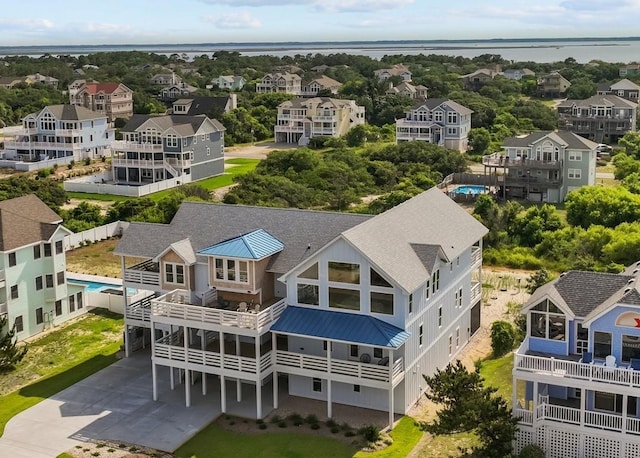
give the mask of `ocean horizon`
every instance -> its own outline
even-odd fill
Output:
[[[320,41],[187,43],[72,45],[46,45],[0,46],[0,56],[21,56],[66,55],[77,56],[103,52],[138,51],[161,54],[186,54],[189,59],[204,54],[211,54],[217,51],[237,51],[246,56],[251,56],[268,54],[280,57],[311,54],[326,54],[343,53],[368,56],[379,60],[386,55],[409,54],[433,54],[459,56],[472,58],[484,54],[498,54],[507,60],[520,61],[547,62],[561,61],[571,57],[583,63],[593,60],[600,60],[608,62],[630,62],[640,58],[640,37],[587,37],[543,38],[500,38],[469,40],[464,39],[412,40]]]

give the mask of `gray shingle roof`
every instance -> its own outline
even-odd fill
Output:
[[[106,118],[106,116],[100,113],[88,109],[82,106],[63,104],[51,105],[32,115],[36,117],[45,110],[49,111],[57,120],[90,120]]]
[[[612,94],[602,95],[598,94],[583,100],[568,99],[558,105],[558,108],[569,108],[575,105],[576,106],[584,108],[588,108],[595,105],[600,106],[620,107],[627,108],[633,108],[637,107],[637,103],[627,100]]]
[[[260,229],[264,229],[284,244],[284,249],[271,259],[268,269],[277,273],[284,273],[321,248],[342,232],[371,218],[372,216],[331,212],[276,208],[189,202],[184,202],[169,225],[162,224],[132,223],[124,233],[114,253],[120,255],[148,258],[154,258],[172,243],[188,238],[194,250],[198,251],[221,242]]]
[[[509,147],[529,147],[543,138],[550,135],[555,141],[566,144],[566,147],[570,149],[584,149],[593,150],[597,147],[597,143],[571,132],[562,130],[556,131],[537,131],[525,136],[517,137],[508,137],[503,140],[502,148]]]
[[[33,194],[24,196],[0,202],[0,251],[10,251],[23,246],[41,241],[48,240],[62,222],[62,218],[54,212],[43,202]]]
[[[472,245],[480,240],[489,230],[440,190],[435,187],[367,221],[344,232],[342,236],[358,249],[408,293],[416,290],[431,273],[424,263],[432,256],[432,252],[427,256],[426,250],[418,255],[414,247],[418,245],[438,245],[448,259],[452,260],[459,256]]]
[[[473,113],[473,110],[470,109],[452,100],[443,98],[435,98],[427,99],[419,102],[412,108],[415,109],[419,108],[423,106],[427,107],[429,110],[433,110],[438,107],[444,104],[448,105],[450,107],[457,112],[464,115]]]
[[[611,90],[640,90],[640,86],[629,80],[625,78],[617,82],[612,84],[610,87]]]
[[[621,290],[629,286],[629,281],[636,278],[630,275],[580,271],[570,271],[553,281],[539,288],[527,301],[526,308],[539,302],[545,295],[549,295],[554,303],[567,307],[578,317],[582,318],[586,317],[604,304],[609,304],[614,296],[618,296]]]
[[[135,114],[130,119],[121,130],[124,132],[134,132],[148,121],[152,121],[155,126],[159,129],[162,135],[167,129],[172,129],[184,136],[193,136],[208,119],[205,115],[190,116],[184,115],[172,115],[154,116]],[[222,131],[226,129],[218,120],[210,120],[218,131]]]

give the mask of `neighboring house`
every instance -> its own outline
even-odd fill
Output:
[[[559,128],[568,130],[593,140],[598,143],[608,142],[615,143],[627,132],[636,130],[637,101],[630,101],[614,95],[596,95],[584,100],[565,100],[557,106]]]
[[[529,76],[535,76],[535,72],[527,68],[523,68],[519,69],[508,69],[503,71],[502,74],[505,78],[513,80],[520,80],[524,77]]]
[[[226,96],[211,97],[207,96],[199,96],[188,98],[181,98],[173,102],[172,107],[172,114],[177,115],[186,115],[191,116],[202,115],[206,115],[213,118],[212,114],[219,116],[231,110],[237,108],[237,94],[230,94]]]
[[[225,89],[233,91],[239,91],[243,88],[246,83],[245,78],[241,76],[230,75],[226,76],[220,76],[216,79],[212,80],[212,83],[216,85],[221,89]]]
[[[548,457],[573,457],[632,458],[640,455],[640,326],[640,298],[639,263],[635,263],[620,274],[578,271],[571,271],[560,275],[557,279],[538,288],[522,308],[522,313],[526,315],[527,336],[514,356],[513,381],[513,415],[520,418],[515,444],[517,452],[529,443],[538,443]]]
[[[164,73],[156,74],[151,77],[151,81],[153,84],[166,86],[169,85],[175,85],[181,83],[182,79],[177,75],[173,72],[169,73]]]
[[[482,239],[488,230],[435,187],[377,216],[278,208],[184,202],[169,225],[131,223],[113,253],[122,257],[124,286],[155,291],[155,299],[125,305],[125,348],[128,356],[134,348],[150,347],[154,375],[159,365],[184,370],[185,403],[190,406],[193,377],[203,377],[201,385],[219,393],[222,413],[242,398],[227,397],[228,389],[255,389],[255,395],[241,401],[254,408],[256,418],[263,418],[272,406],[263,402],[264,392],[273,393],[273,407],[277,409],[279,388],[286,387],[288,394],[327,402],[327,417],[331,418],[334,402],[388,412],[391,426],[395,414],[404,414],[422,398],[427,387],[422,374],[430,374],[452,362],[480,326]],[[152,378],[154,400],[169,394],[158,391],[158,378]]]
[[[477,91],[483,87],[486,84],[494,79],[499,72],[493,69],[483,68],[484,69],[479,69],[469,74],[464,75],[460,76],[462,80],[464,87],[468,90]]]
[[[499,189],[498,194],[505,198],[524,198],[528,200],[555,203],[563,202],[568,193],[583,186],[595,186],[596,160],[596,152],[597,144],[574,133],[560,130],[551,132],[547,131],[538,131],[522,137],[508,137],[503,142],[503,153],[496,153],[483,157],[483,164],[495,180],[495,186]]]
[[[626,65],[619,68],[619,75],[620,77],[624,77],[634,75],[636,75],[640,73],[640,64],[628,64],[630,65]]]
[[[558,72],[551,72],[551,73],[540,77],[537,81],[537,92],[539,96],[548,97],[559,97],[566,93],[566,92],[571,85],[571,83]]]
[[[124,140],[112,142],[113,153],[112,164],[113,179],[116,184],[131,185],[136,186],[159,182],[179,177],[182,184],[224,173],[224,128],[217,120],[213,120],[203,115],[195,116],[178,115],[160,116],[134,115],[121,131]]]
[[[394,76],[400,76],[403,81],[408,82],[412,80],[412,74],[409,70],[409,67],[403,64],[396,64],[389,68],[379,69],[374,71],[374,76],[378,78],[379,81],[383,81],[388,79]]]
[[[256,92],[260,93],[283,92],[299,96],[302,90],[301,85],[302,80],[300,76],[294,73],[275,73],[266,75],[262,78],[261,82],[256,84]]]
[[[328,90],[334,95],[338,93],[338,90],[343,84],[327,76],[321,76],[301,86],[301,95],[308,97],[313,97],[317,96],[320,91]]]
[[[91,159],[110,155],[110,145],[114,138],[114,133],[110,128],[105,115],[92,111],[80,106],[70,105],[52,105],[44,108],[38,112],[27,115],[22,121],[22,128],[16,135],[15,140],[5,141],[4,158],[21,160],[31,162],[52,159],[83,160],[87,158]]]
[[[272,69],[274,73],[294,73],[298,74],[303,73],[304,70],[300,67],[295,65],[280,65],[282,66],[277,66]]]
[[[70,103],[74,105],[75,98],[79,90],[87,81],[86,79],[78,79],[70,83],[67,89],[68,89],[68,94],[70,99]]]
[[[17,85],[21,83],[26,83],[25,79],[24,77],[8,76],[0,76],[0,87],[7,89],[10,89]]]
[[[86,312],[84,286],[69,284],[66,280],[66,261],[64,249],[64,237],[72,232],[62,226],[62,219],[34,194],[30,194],[0,202],[0,316],[6,315],[9,326],[15,326],[17,340],[22,341]]]
[[[599,84],[597,90],[597,95],[616,95],[627,100],[637,103],[640,101],[640,86],[627,79],[623,79],[613,84],[605,83]]]
[[[353,100],[346,100],[324,97],[298,98],[283,102],[278,106],[277,119],[274,128],[275,142],[294,143],[301,145],[307,145],[312,137],[338,137],[343,135],[351,128],[365,123],[365,108],[357,105]]]
[[[311,69],[310,70],[315,72],[322,73],[326,72],[331,67],[325,64],[322,64],[317,66],[311,67]]]
[[[471,115],[473,111],[449,99],[437,98],[439,99],[425,99],[406,112],[406,118],[396,120],[396,143],[404,141],[423,141],[459,151],[466,151],[468,146],[468,134],[471,128]]]
[[[38,72],[34,74],[28,75],[24,78],[31,83],[39,83],[51,86],[57,89],[58,88],[59,80],[53,77],[39,74]]]
[[[113,122],[117,118],[129,119],[133,114],[133,91],[123,84],[114,82],[85,82],[75,91],[75,95],[72,95],[72,90],[70,85],[69,92],[71,104],[83,106],[93,111],[106,115],[109,122]]]
[[[388,94],[399,94],[404,95],[413,99],[427,99],[428,88],[423,85],[417,85],[415,86],[408,82],[402,82],[394,87],[391,83],[389,89],[385,92]]]
[[[159,95],[160,99],[165,100],[173,100],[187,96],[189,96],[197,92],[198,88],[183,82],[182,82],[165,87],[162,89]]]

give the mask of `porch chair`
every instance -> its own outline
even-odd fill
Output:
[[[593,364],[593,354],[590,352],[583,352],[582,357],[579,361],[580,363],[587,364]]]
[[[240,302],[239,306],[237,311],[240,312],[247,312],[248,308],[247,303],[245,302]]]
[[[631,358],[630,360],[629,369],[634,370],[640,370],[640,359],[636,358]]]
[[[605,359],[605,367],[608,367],[613,368],[617,367],[616,362],[616,357],[613,355],[608,355]]]
[[[389,357],[387,356],[380,359],[377,364],[381,366],[388,366],[389,362]]]
[[[261,308],[261,304],[255,304],[254,307],[253,312],[257,314],[258,313],[259,313]]]

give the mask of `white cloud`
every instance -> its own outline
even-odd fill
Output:
[[[82,25],[82,30],[89,33],[106,34],[130,34],[134,31],[133,27],[125,25],[120,24],[98,23],[90,22]]]
[[[327,12],[374,12],[384,10],[397,9],[414,3],[414,0],[322,0],[314,2],[315,9]]]
[[[207,4],[216,5],[245,6],[255,7],[266,6],[279,6],[288,5],[290,6],[311,4],[316,2],[316,0],[199,0],[202,2]]]
[[[32,31],[37,30],[47,30],[52,29],[56,26],[53,22],[47,19],[40,19],[18,18],[0,18],[0,25],[7,27],[11,29],[20,29]]]
[[[204,20],[213,24],[218,28],[225,29],[234,29],[257,28],[261,27],[262,25],[260,21],[247,12],[240,12],[236,13],[227,13],[216,15],[205,16]]]

